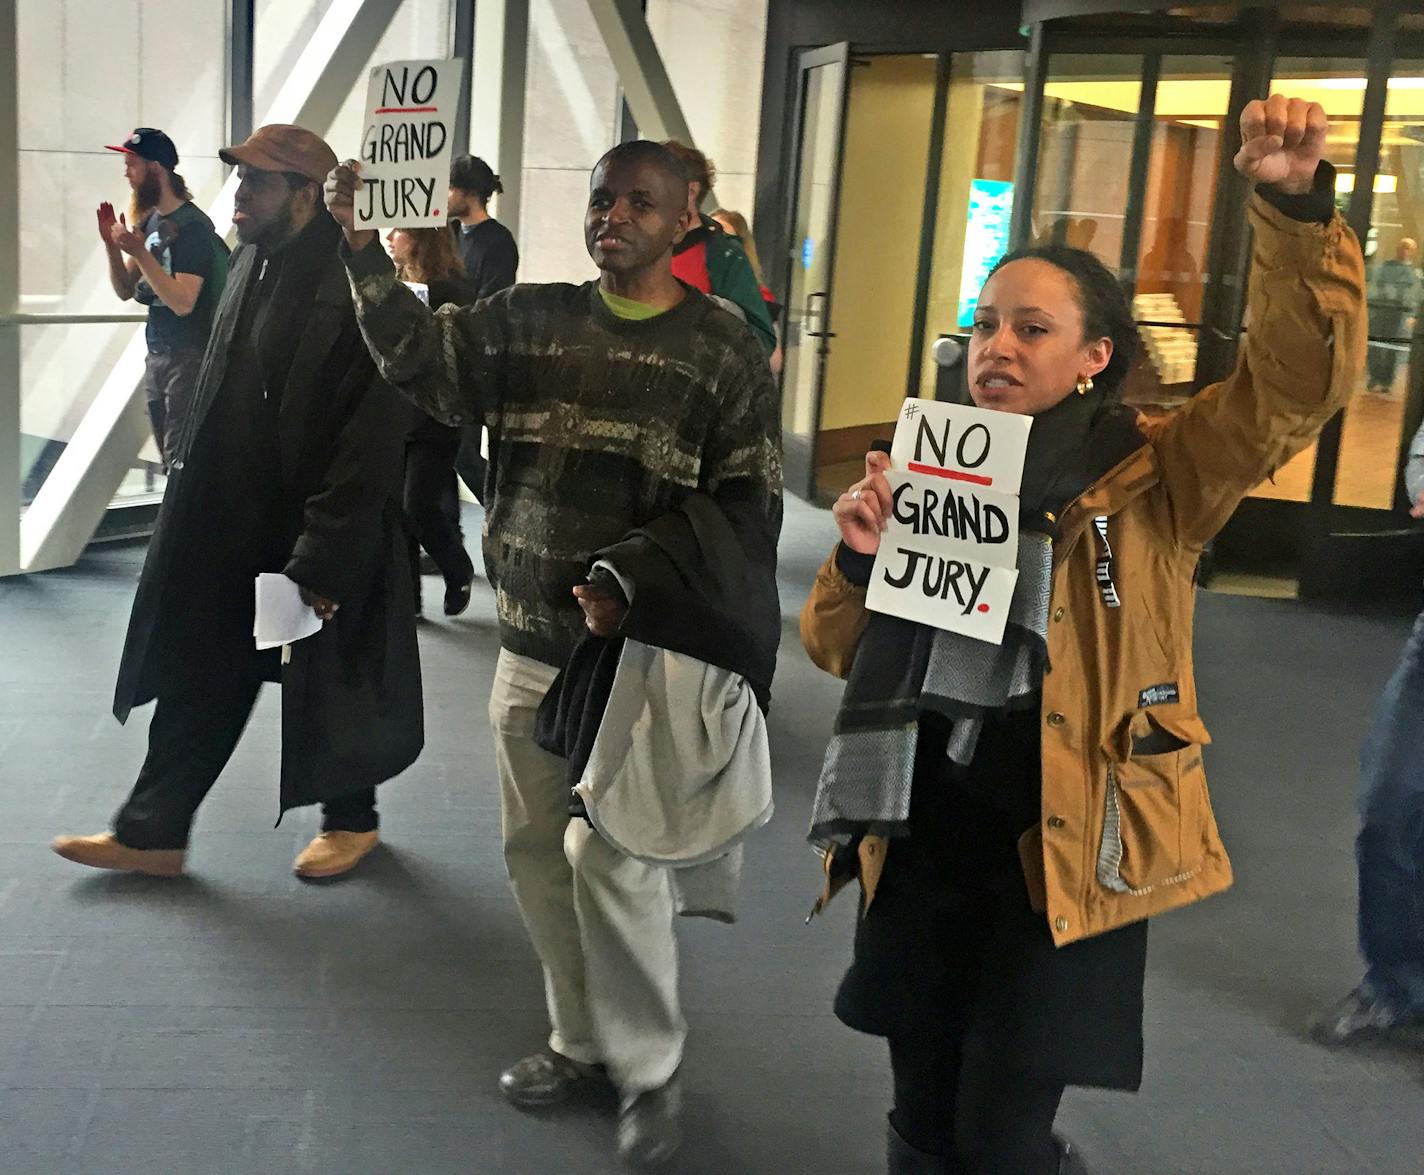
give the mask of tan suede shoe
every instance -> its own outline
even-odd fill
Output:
[[[65,859],[94,868],[134,872],[157,877],[175,877],[183,874],[185,850],[141,850],[122,845],[110,832],[91,836],[64,836],[56,838],[51,845],[53,851]]]
[[[354,868],[379,842],[378,832],[331,831],[322,833],[312,840],[294,862],[294,871],[299,878],[320,879],[338,876]]]

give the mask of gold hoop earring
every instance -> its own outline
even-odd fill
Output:
[[[1077,394],[1081,396],[1084,395],[1093,388],[1094,384],[1091,377],[1080,377],[1077,382],[1076,387]]]

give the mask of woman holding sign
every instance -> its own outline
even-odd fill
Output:
[[[1254,318],[1234,374],[1166,416],[1144,421],[1118,399],[1137,341],[1130,308],[1113,275],[1090,254],[1060,245],[1024,250],[1002,259],[980,293],[967,364],[975,406],[1032,417],[1020,484],[1016,577],[1000,642],[968,636],[952,595],[932,624],[865,608],[873,576],[898,575],[903,564],[879,550],[886,526],[903,524],[905,504],[892,497],[890,456],[868,453],[866,474],[834,506],[842,542],[822,569],[802,615],[802,639],[816,664],[849,680],[818,790],[811,838],[828,847],[826,899],[853,876],[864,892],[853,964],[838,993],[835,1011],[849,1026],[888,1038],[895,1089],[889,1136],[890,1172],[1036,1173],[1085,1171],[1080,1159],[1051,1130],[1066,1085],[1135,1089],[1140,1084],[1146,918],[1225,890],[1232,876],[1206,794],[1191,647],[1195,568],[1202,549],[1248,491],[1307,444],[1352,391],[1364,354],[1363,266],[1357,241],[1333,207],[1333,169],[1321,160],[1327,123],[1320,105],[1274,96],[1246,107],[1236,168],[1257,186],[1248,206],[1256,237],[1249,289]]]

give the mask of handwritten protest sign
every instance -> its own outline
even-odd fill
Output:
[[[898,418],[891,454],[894,469],[929,475],[1017,495],[1032,417],[922,399],[906,398]]]
[[[892,491],[891,521],[882,535],[867,599],[868,608],[994,643],[1001,643],[1017,576],[1019,492],[1031,417],[908,398],[898,421],[891,454],[894,468],[886,475]]]
[[[439,227],[445,223],[456,102],[463,64],[461,60],[395,61],[372,69],[368,86],[366,124],[360,151],[362,187],[354,194],[357,229]]]

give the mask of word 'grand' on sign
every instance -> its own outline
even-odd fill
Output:
[[[419,123],[406,122],[375,124],[368,128],[362,147],[361,159],[367,164],[402,163],[417,159],[428,159],[437,157],[444,151],[448,137],[446,125],[443,121],[432,119]]]
[[[920,486],[910,481],[895,485],[892,495],[892,509],[895,520],[908,526],[916,536],[939,535],[976,543],[1005,544],[1013,529],[1005,508],[992,502],[983,501],[973,492],[962,493],[949,486],[942,492],[934,486]]]

